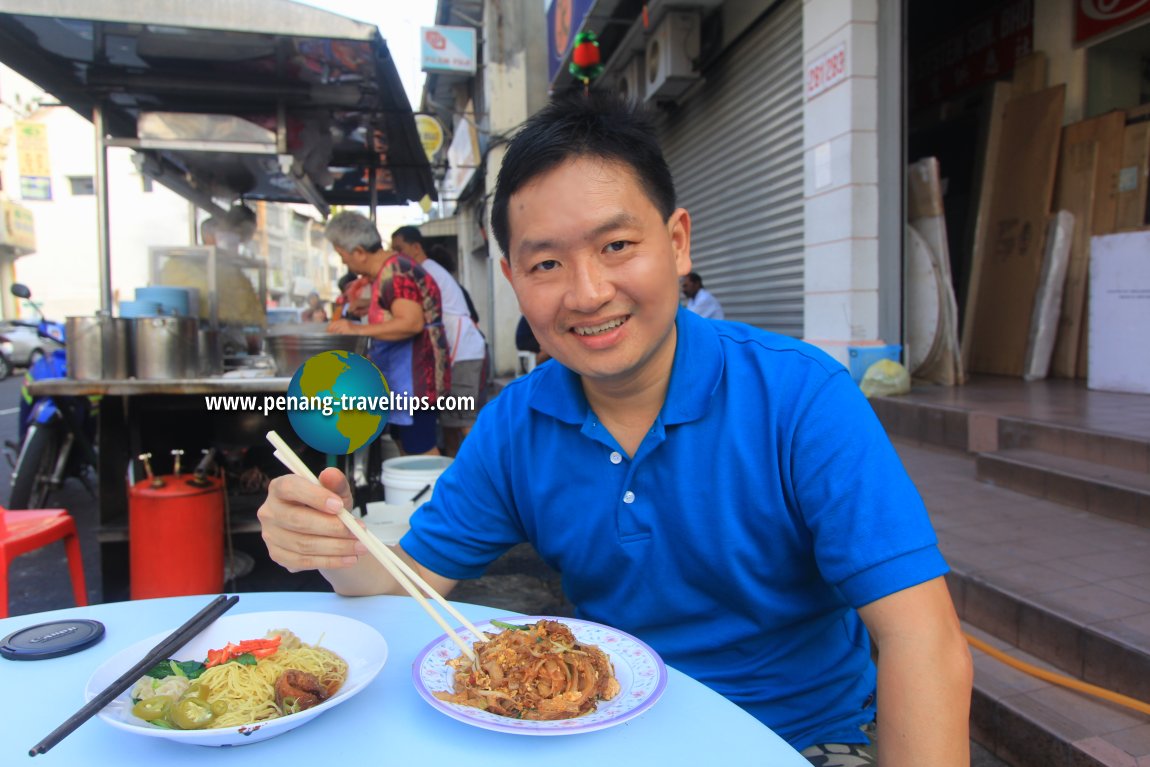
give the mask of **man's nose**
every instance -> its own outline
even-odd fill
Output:
[[[594,259],[576,264],[572,271],[572,278],[566,297],[567,308],[577,311],[588,313],[596,311],[613,297],[614,288],[607,274]]]

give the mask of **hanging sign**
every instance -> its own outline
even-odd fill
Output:
[[[52,199],[50,166],[47,131],[47,125],[28,121],[21,121],[16,124],[16,144],[21,193],[22,199],[47,201]]]
[[[1081,44],[1127,26],[1140,19],[1144,22],[1150,21],[1150,0],[1077,0],[1075,15],[1075,44]]]
[[[435,157],[442,147],[444,142],[444,131],[442,125],[434,116],[426,114],[415,114],[415,121],[422,145],[429,162],[434,162]]]
[[[552,0],[547,9],[549,82],[553,83],[568,57],[574,45],[576,36],[595,3],[595,0]]]
[[[421,67],[423,72],[442,73],[462,73],[474,75],[476,71],[476,38],[475,29],[471,27],[434,26],[421,28]]]

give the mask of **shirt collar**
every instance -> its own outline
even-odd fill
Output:
[[[724,359],[715,323],[681,308],[676,315],[676,347],[667,395],[659,419],[665,425],[684,423],[699,419],[706,414],[723,373]],[[582,425],[588,416],[589,407],[578,376],[555,360],[541,366],[534,372],[529,402],[533,409],[569,424]]]

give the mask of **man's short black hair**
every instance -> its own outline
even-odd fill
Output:
[[[701,288],[703,287],[703,281],[699,274],[693,271],[686,274],[686,279]]]
[[[398,228],[393,232],[392,237],[398,237],[407,243],[423,245],[423,239],[422,234],[417,227],[410,225],[406,225]]]
[[[509,200],[514,193],[536,177],[554,169],[569,159],[588,157],[623,163],[633,170],[642,188],[664,219],[668,219],[677,207],[672,176],[655,136],[655,129],[650,114],[643,107],[612,92],[593,91],[588,94],[577,92],[558,97],[542,110],[531,117],[510,142],[499,173],[491,214],[491,224],[494,235],[505,256],[509,257]]]

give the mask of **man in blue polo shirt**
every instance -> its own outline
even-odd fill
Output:
[[[842,366],[811,346],[740,324],[706,320],[678,308],[679,279],[690,271],[690,215],[675,205],[674,186],[650,124],[630,106],[611,99],[581,96],[554,103],[530,120],[507,148],[494,201],[491,227],[505,255],[502,267],[541,346],[554,359],[512,383],[481,412],[477,425],[396,551],[444,594],[460,579],[473,578],[509,547],[527,540],[562,574],[566,593],[583,618],[616,626],[647,641],[669,662],[744,707],[820,766],[873,764],[876,710],[883,767],[967,764],[971,660],[942,577],[946,570],[923,504],[869,406]],[[271,557],[291,570],[318,568],[342,594],[402,593],[333,515],[351,497],[342,474],[329,468],[317,488],[293,476],[274,480],[260,515]],[[879,666],[871,664],[870,636],[878,646]]]

